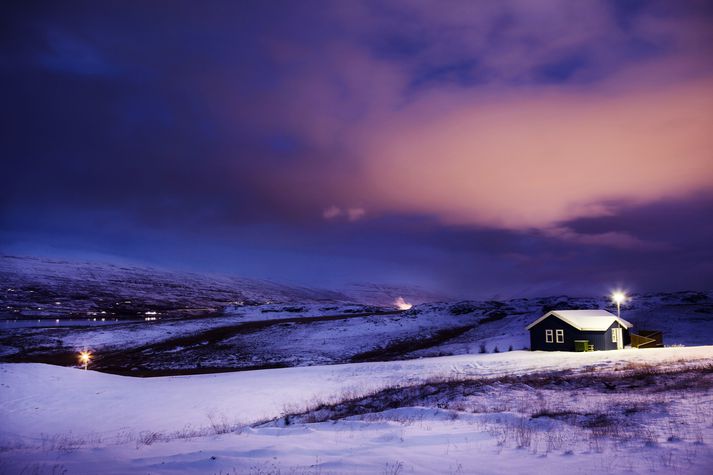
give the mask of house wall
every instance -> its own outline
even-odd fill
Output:
[[[615,322],[604,332],[581,332],[585,336],[581,339],[586,339],[590,341],[590,344],[594,344],[596,350],[617,350],[617,343],[612,341],[612,333],[615,328],[622,328],[623,345],[631,344],[628,330],[617,322]]]
[[[533,350],[556,351],[574,351],[574,340],[588,340],[590,345],[594,345],[594,350],[613,350],[617,349],[617,343],[612,341],[612,329],[621,327],[624,345],[629,344],[630,339],[628,330],[615,321],[606,331],[595,332],[579,330],[553,315],[551,315],[530,329],[530,348]],[[564,343],[556,343],[556,329],[564,329]],[[553,330],[553,343],[547,343],[545,333],[547,329]]]
[[[556,351],[574,351],[574,340],[581,339],[587,339],[580,336],[582,332],[553,315],[551,315],[530,329],[530,338],[531,342],[530,347],[533,350]],[[564,343],[556,343],[556,329],[564,329]],[[546,343],[545,330],[552,329],[554,343]]]

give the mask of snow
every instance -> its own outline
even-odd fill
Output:
[[[154,311],[158,314],[186,315],[198,312],[215,312],[227,306],[279,303],[336,304],[360,303],[388,307],[393,307],[394,298],[401,296],[413,303],[439,300],[443,297],[422,289],[370,283],[356,283],[339,290],[321,289],[221,274],[202,274],[147,267],[125,263],[90,262],[23,256],[0,255],[0,313],[10,317],[94,316],[100,314],[125,318]]]
[[[87,348],[104,357],[96,362],[108,371],[149,375],[195,371],[263,368],[441,356],[522,349],[530,345],[527,325],[554,308],[613,309],[609,297],[573,297],[561,296],[488,301],[418,303],[432,296],[420,290],[369,284],[339,292],[299,288],[222,276],[208,276],[121,265],[68,262],[6,256],[0,258],[0,309],[11,318],[0,323],[0,362],[40,361],[70,364],[72,352]],[[635,295],[622,308],[622,315],[638,329],[663,330],[665,345],[703,345],[713,343],[713,292],[680,292]],[[399,297],[416,306],[399,314],[384,315],[384,310],[395,311],[393,303]],[[388,296],[388,308],[352,303],[351,295],[363,295],[364,301],[383,301]],[[39,306],[50,320],[32,317]]]
[[[8,328],[0,325],[0,362],[36,361],[73,364],[72,353],[86,348],[97,354],[96,368],[121,374],[156,375],[222,371],[233,369],[252,369],[406,359],[524,349],[530,344],[526,326],[551,308],[592,308],[602,306],[596,299],[555,297],[539,299],[518,299],[502,302],[481,302],[473,301],[415,305],[410,311],[386,315],[371,307],[349,304],[325,303],[305,303],[228,306],[222,314],[198,318],[168,318],[154,321],[116,322],[111,325],[84,327]],[[627,306],[625,316],[638,328],[663,330],[665,345],[690,345],[711,344],[713,331],[713,300],[704,294],[681,293],[641,296]],[[708,299],[697,303],[687,302],[692,299]]]
[[[626,328],[632,328],[632,324],[604,310],[554,310],[542,316],[526,327],[528,330],[538,323],[551,315],[553,315],[581,331],[606,331],[614,322],[618,322]]]
[[[102,312],[107,316],[135,317],[149,311],[179,315],[215,312],[227,305],[281,302],[298,302],[319,303],[352,302],[351,298],[339,292],[286,285],[269,281],[222,275],[181,272],[122,264],[57,260],[25,256],[4,256],[0,257],[0,298],[4,302],[0,309],[14,317],[30,316],[41,317],[92,315]]]
[[[362,313],[374,308],[358,305],[343,305],[305,304],[297,306],[271,304],[267,305],[240,307],[236,306],[228,306],[221,316],[191,319],[144,320],[97,322],[63,320],[58,323],[45,321],[41,324],[34,320],[5,320],[0,325],[0,332],[10,330],[37,327],[37,332],[51,332],[61,345],[72,349],[87,348],[102,349],[136,347],[158,342],[167,338],[189,335],[210,329],[230,326],[249,322],[307,318],[342,314],[348,316]]]
[[[72,356],[73,349],[88,348],[96,354],[95,367],[112,358],[117,369],[167,370],[294,366],[280,369],[140,379],[40,364],[0,364],[0,473],[56,474],[133,473],[257,474],[404,473],[709,473],[713,463],[713,375],[713,346],[577,353],[510,351],[530,344],[526,325],[554,308],[613,308],[607,298],[554,297],[485,301],[421,303],[435,300],[422,290],[379,285],[355,286],[339,293],[229,277],[186,274],[120,265],[64,262],[6,256],[0,259],[0,308],[12,319],[41,316],[51,318],[46,327],[28,328],[9,321],[0,326],[0,357],[6,361],[54,361],[51,355]],[[636,328],[663,330],[666,345],[710,345],[713,332],[713,292],[677,292],[634,296],[621,310]],[[642,365],[641,377],[614,391],[599,383],[598,389],[564,377],[625,374],[631,364]],[[354,304],[358,301],[392,304],[399,297],[416,306],[402,313],[383,315],[384,309]],[[509,380],[510,376],[560,375],[554,387]],[[114,321],[80,328],[68,318],[90,316]],[[342,415],[331,404],[364,396],[356,412],[350,405]],[[659,369],[678,369],[682,377],[660,377]],[[634,427],[638,433],[597,433]],[[375,363],[325,364],[379,359]],[[686,374],[691,364],[705,369]],[[148,316],[156,321],[126,321]],[[498,377],[479,386],[473,381]]]
[[[713,359],[713,346],[578,353],[512,351],[498,354],[466,355],[390,362],[302,367],[219,374],[138,379],[40,364],[0,364],[0,435],[5,465],[20,470],[38,463],[37,474],[59,463],[71,473],[98,473],[97,467],[106,467],[109,462],[114,471],[101,469],[101,473],[133,473],[138,470],[151,473],[228,473],[276,473],[287,468],[318,466],[323,473],[400,473],[399,463],[405,473],[472,473],[472,467],[479,467],[479,473],[523,473],[533,466],[556,473],[579,473],[581,467],[610,468],[605,453],[585,449],[572,458],[564,453],[546,454],[495,445],[492,415],[464,414],[453,420],[450,412],[433,408],[404,407],[373,417],[284,427],[274,426],[249,427],[229,433],[207,435],[204,429],[223,425],[235,428],[299,411],[320,401],[333,401],[387,387],[459,376],[488,377],[558,371],[614,371],[630,362],[651,365],[710,364]],[[706,464],[713,462],[710,449],[704,444],[686,468],[686,473],[705,473]],[[164,434],[203,434],[163,440]],[[680,450],[672,443],[665,446],[666,450]],[[491,399],[492,404],[503,400],[504,395]],[[632,473],[647,473],[638,468],[633,466]],[[503,420],[514,417],[503,412]]]

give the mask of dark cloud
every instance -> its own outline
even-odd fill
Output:
[[[393,158],[371,153],[384,139],[418,143],[418,130],[410,122],[485,110],[497,116],[514,98],[561,90],[581,94],[565,105],[571,109],[613,89],[632,90],[641,82],[674,86],[711,77],[711,12],[704,2],[572,2],[553,0],[549,2],[291,2],[144,2],[128,5],[124,2],[20,2],[6,7],[0,25],[0,151],[4,178],[0,196],[1,243],[9,250],[73,249],[321,284],[362,279],[416,282],[460,293],[515,293],[594,288],[614,279],[635,280],[647,287],[710,285],[711,257],[703,245],[711,235],[709,197],[681,198],[700,189],[697,184],[670,198],[649,195],[634,207],[614,198],[610,205],[586,202],[587,209],[605,205],[608,213],[583,213],[539,220],[533,226],[502,225],[478,218],[488,206],[484,199],[460,199],[467,211],[424,206],[424,181],[408,191],[395,179],[386,195],[368,174],[375,161]],[[409,157],[409,163],[427,165],[417,180],[428,180],[443,162],[441,156]],[[506,193],[524,186],[530,177],[526,173],[500,186]],[[502,222],[522,222],[508,206]],[[340,209],[339,219],[324,219],[325,209]],[[474,169],[480,170],[488,159],[473,154]],[[469,215],[455,226],[452,213]],[[635,250],[637,242],[656,244]],[[685,262],[674,275],[669,268]]]

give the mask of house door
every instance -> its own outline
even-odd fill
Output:
[[[613,331],[615,332],[616,336],[617,349],[623,349],[623,335],[622,328],[614,328]]]

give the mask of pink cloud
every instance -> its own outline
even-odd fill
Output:
[[[333,220],[342,217],[346,217],[347,221],[353,222],[357,221],[361,219],[365,216],[366,212],[365,208],[357,207],[343,209],[334,205],[333,205],[325,209],[324,208],[322,215],[325,220]]]
[[[299,136],[312,147],[304,160],[289,163],[272,173],[263,187],[283,190],[276,200],[284,200],[288,208],[306,209],[310,216],[326,202],[361,203],[374,216],[383,213],[420,213],[433,215],[445,222],[511,229],[551,229],[570,219],[616,214],[614,203],[639,204],[713,188],[712,140],[708,131],[713,129],[713,85],[709,47],[713,34],[706,21],[691,15],[662,15],[655,5],[643,10],[623,29],[607,3],[591,2],[575,6],[568,0],[541,1],[514,0],[502,2],[454,2],[444,9],[441,2],[397,2],[393,17],[362,2],[336,2],[323,13],[344,33],[332,41],[306,45],[276,34],[265,38],[267,52],[278,70],[289,71],[281,88],[269,90],[269,95],[237,96],[260,106],[229,101],[234,87],[228,76],[226,88],[210,87],[219,93],[217,101],[237,123],[247,119],[257,129],[286,129]],[[472,58],[484,83],[467,88],[447,81],[414,92],[408,89],[421,70],[452,65]],[[386,30],[396,38],[417,39],[420,50],[394,60],[377,56],[363,39],[380,38]],[[545,85],[537,81],[538,68],[574,54],[584,58],[571,83]],[[627,47],[632,40],[661,49],[653,58],[629,59]],[[364,214],[335,207],[323,211],[324,219],[358,220]],[[259,167],[252,182],[262,181]]]
[[[365,129],[359,139],[363,149],[359,185],[368,192],[361,196],[374,211],[426,213],[438,216],[445,222],[482,225],[512,229],[544,229],[569,219],[613,214],[610,202],[642,203],[713,188],[713,81],[701,81],[685,84],[638,91],[588,93],[547,89],[486,99],[477,95],[433,95],[406,109],[388,115]]]
[[[366,213],[365,209],[361,208],[349,208],[347,211],[348,220],[353,222],[358,220],[364,217]]]
[[[323,210],[323,219],[330,220],[336,218],[342,215],[343,215],[343,211],[338,207],[333,205]]]

